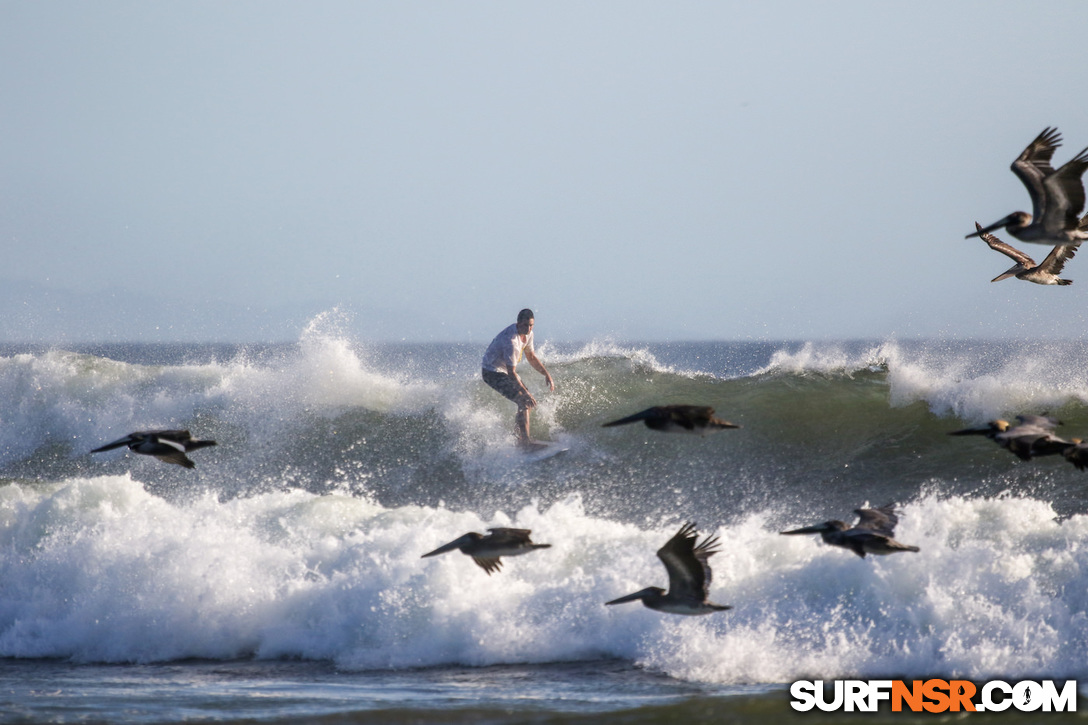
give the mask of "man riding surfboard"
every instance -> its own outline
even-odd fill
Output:
[[[530,436],[530,410],[538,404],[517,374],[516,368],[523,356],[532,367],[543,375],[550,391],[554,391],[555,386],[551,376],[534,351],[533,337],[534,315],[531,309],[523,309],[518,314],[517,321],[500,332],[489,345],[482,359],[482,374],[484,382],[517,405],[515,434],[519,446],[527,450],[534,450],[544,445],[532,440]]]

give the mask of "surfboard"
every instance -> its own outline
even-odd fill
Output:
[[[524,455],[525,460],[532,462],[542,461],[563,453],[569,451],[569,447],[555,442],[549,442],[537,441],[532,449],[525,452]]]

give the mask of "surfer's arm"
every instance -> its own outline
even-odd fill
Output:
[[[555,387],[552,378],[542,362],[531,349],[524,350],[525,358],[533,368],[542,374],[545,378],[545,380],[551,391],[554,391]]]

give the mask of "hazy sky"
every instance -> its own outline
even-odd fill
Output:
[[[291,341],[314,315],[338,307],[360,340],[487,341],[526,305],[536,309],[539,340],[813,339],[851,337],[1086,335],[1088,251],[1067,265],[1068,288],[988,281],[1012,264],[965,233],[1031,204],[1008,165],[1045,126],[1058,126],[1066,140],[1053,159],[1056,167],[1088,144],[1088,3],[1082,2],[544,2],[153,2],[0,0],[0,341]],[[1040,260],[1048,250],[1001,234]]]

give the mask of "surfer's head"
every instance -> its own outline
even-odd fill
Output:
[[[530,330],[534,320],[534,314],[531,309],[525,308],[520,311],[517,317],[517,327],[519,334],[526,335]]]

